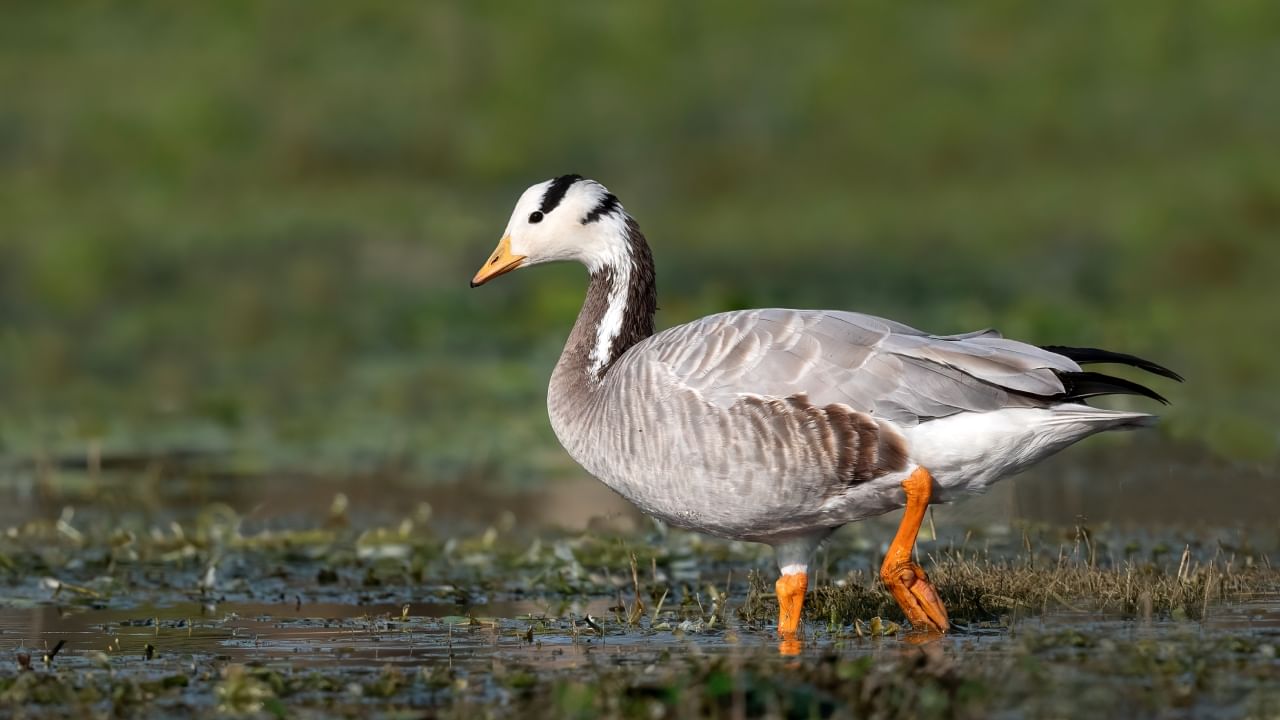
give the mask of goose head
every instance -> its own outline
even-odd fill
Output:
[[[601,184],[577,175],[565,175],[530,186],[518,200],[506,229],[496,248],[471,281],[471,287],[476,287],[498,276],[522,267],[557,261],[578,261],[592,273],[618,262],[628,252],[626,228],[627,217],[618,199]]]

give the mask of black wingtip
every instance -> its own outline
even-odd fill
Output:
[[[1042,346],[1042,349],[1064,356],[1080,364],[1110,363],[1128,365],[1179,382],[1184,382],[1184,378],[1178,373],[1152,361],[1130,354],[1104,350],[1096,348],[1088,348],[1064,346]]]
[[[1168,400],[1157,392],[1138,383],[1126,379],[1089,371],[1057,373],[1065,388],[1063,400],[1081,400],[1100,395],[1126,394],[1146,397],[1166,405],[1170,404]]]

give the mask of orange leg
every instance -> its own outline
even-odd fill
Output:
[[[781,654],[792,655],[799,653],[800,645],[797,634],[807,587],[807,571],[797,573],[782,575],[775,584],[775,588],[779,606],[778,632],[782,641],[780,648]]]
[[[912,552],[932,491],[932,476],[923,468],[918,468],[902,483],[906,492],[907,502],[904,516],[882,564],[881,578],[915,629],[936,633],[945,633],[949,627],[947,612],[922,568],[912,561]]]

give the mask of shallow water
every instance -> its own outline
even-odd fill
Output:
[[[767,551],[749,544],[720,543],[656,530],[606,487],[583,477],[529,488],[423,485],[402,474],[362,478],[225,472],[207,458],[177,458],[139,467],[125,464],[0,469],[0,578],[0,707],[41,708],[56,716],[96,712],[177,717],[216,706],[230,712],[275,712],[286,707],[319,714],[358,715],[401,708],[469,717],[478,713],[658,717],[662,713],[717,714],[724,687],[761,700],[759,716],[796,701],[804,708],[860,707],[862,714],[1031,717],[1119,713],[1137,716],[1280,717],[1280,575],[1260,593],[1216,597],[1189,600],[1195,607],[1094,611],[1087,596],[961,617],[954,633],[923,646],[898,633],[877,637],[866,614],[835,623],[809,618],[800,657],[781,657],[768,610],[747,612],[749,571],[774,572]],[[1269,499],[1275,470],[1106,444],[969,501],[934,511],[919,548],[926,566],[952,548],[995,562],[1126,566],[1136,575],[1181,573],[1180,562],[1228,573],[1268,568],[1280,544]],[[840,580],[874,585],[875,569],[894,519],[864,522],[839,534],[815,565],[815,586]],[[646,599],[637,623],[624,620],[637,593]],[[628,565],[636,552],[642,559],[636,581]],[[714,607],[716,588],[727,596],[727,607]]]
[[[120,609],[68,609],[50,605],[0,610],[0,652],[14,656],[24,651],[37,658],[62,641],[66,642],[48,668],[88,681],[94,676],[157,683],[181,677],[182,687],[148,706],[147,716],[178,715],[219,704],[225,711],[232,668],[255,668],[260,677],[286,678],[314,689],[292,692],[290,703],[348,708],[429,707],[440,705],[440,689],[427,679],[445,673],[453,695],[463,694],[479,706],[511,704],[513,676],[523,682],[552,682],[556,677],[579,679],[619,672],[640,678],[683,657],[704,664],[718,656],[765,673],[861,659],[881,665],[929,663],[945,667],[978,665],[1020,667],[1036,662],[1054,668],[1055,684],[1096,690],[1103,686],[1136,699],[1138,714],[1154,692],[1194,716],[1245,717],[1277,700],[1267,678],[1280,681],[1280,595],[1217,607],[1201,622],[1138,622],[1060,610],[1005,627],[967,627],[925,647],[925,660],[912,660],[922,648],[893,637],[865,638],[841,627],[836,633],[812,623],[800,658],[780,657],[772,632],[731,622],[728,628],[682,632],[628,628],[610,619],[609,600],[563,604],[560,616],[548,617],[546,603],[527,601],[466,605],[443,603],[396,605],[177,602]],[[1190,668],[1212,666],[1237,669],[1210,675],[1180,669],[1160,676],[1141,662],[1163,654],[1165,664],[1185,655]],[[1177,698],[1190,686],[1201,686],[1195,702]],[[391,680],[389,700],[377,694]]]
[[[554,666],[579,661],[589,653],[603,658],[621,652],[629,657],[671,650],[705,652],[771,652],[777,644],[771,631],[730,620],[724,628],[707,628],[701,623],[685,630],[636,628],[617,621],[613,601],[601,598],[583,601],[510,601],[467,605],[450,603],[366,604],[346,603],[182,602],[145,604],[125,609],[99,609],[44,605],[0,608],[0,652],[26,650],[41,653],[64,641],[60,662],[94,650],[125,657],[144,654],[150,644],[156,658],[197,657],[222,661],[286,661],[302,667],[410,664],[443,660],[460,665],[482,665],[498,655]],[[939,643],[949,651],[996,650],[1022,631],[1081,630],[1117,641],[1231,634],[1280,643],[1280,595],[1268,595],[1211,607],[1203,621],[1135,621],[1099,613],[1058,609],[1004,628],[962,625]],[[849,627],[834,632],[810,621],[805,652],[849,651]]]

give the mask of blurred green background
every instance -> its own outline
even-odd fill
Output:
[[[942,333],[992,326],[1031,342],[1103,346],[1152,357],[1186,374],[1186,386],[1154,383],[1173,400],[1163,435],[1229,457],[1273,459],[1280,444],[1280,237],[1280,4],[1146,1],[1123,3],[853,4],[632,3],[168,2],[7,3],[0,24],[0,454],[11,459],[60,454],[98,443],[108,452],[229,451],[245,466],[359,470],[392,466],[428,480],[500,476],[518,480],[575,472],[545,422],[544,385],[583,295],[584,275],[576,266],[517,273],[473,292],[466,283],[492,247],[525,186],[570,171],[606,183],[639,219],[657,255],[662,328],[714,311],[751,306],[807,306],[871,311]]]

